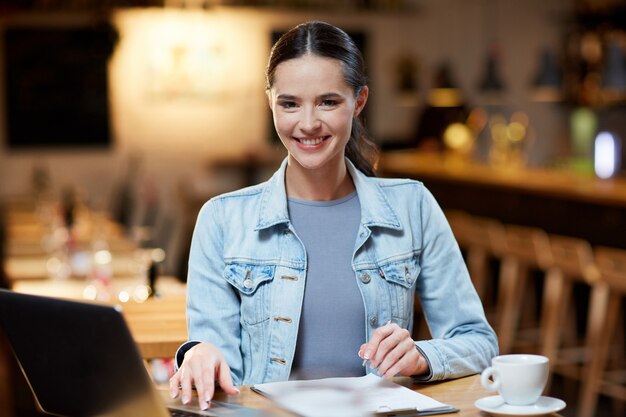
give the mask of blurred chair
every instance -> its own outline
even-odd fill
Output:
[[[626,371],[618,368],[615,364],[623,364],[626,353],[624,347],[624,335],[623,320],[618,320],[621,313],[622,300],[626,294],[626,250],[598,246],[595,250],[595,261],[598,281],[595,285],[594,294],[590,308],[596,312],[595,321],[589,324],[589,328],[594,330],[595,334],[587,339],[590,358],[590,364],[584,375],[577,417],[593,417],[597,406],[599,394],[602,394],[621,402],[619,415],[623,415],[624,405],[626,401]],[[623,328],[616,327],[619,322]]]
[[[576,297],[574,290],[576,285],[583,285],[587,289],[591,289],[596,276],[594,266],[593,250],[588,242],[582,239],[557,235],[549,235],[552,262],[546,274],[543,291],[541,322],[541,343],[540,353],[550,358],[550,380],[555,373],[566,376],[571,379],[580,380],[582,369],[587,365],[584,348],[585,342],[578,334],[578,318],[587,313],[580,297]],[[596,320],[593,310],[589,310],[587,323],[592,323]],[[586,331],[584,337],[594,337],[593,331]],[[546,385],[546,392],[550,387],[550,382]]]
[[[499,280],[498,299],[497,304],[498,308],[496,328],[499,339],[500,352],[504,354],[513,352],[514,348],[525,352],[531,349],[536,349],[539,341],[539,320],[537,316],[539,294],[537,294],[532,271],[546,272],[551,264],[551,250],[547,233],[541,229],[537,228],[514,225],[505,225],[505,243],[496,249],[502,260],[500,269]],[[524,312],[529,315],[522,320],[522,305]]]
[[[461,211],[446,211],[446,215],[459,246],[464,253],[470,276],[479,295],[488,316],[493,316],[495,304],[492,300],[495,290],[493,280],[494,276],[491,266],[493,260],[498,258],[500,249],[505,243],[505,234],[503,225],[498,220],[474,216]]]

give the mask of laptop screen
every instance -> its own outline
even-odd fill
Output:
[[[0,290],[0,323],[40,407],[48,413],[70,416],[118,415],[117,410],[127,409],[140,398],[144,412],[150,412],[150,404],[155,403],[152,383],[142,362],[137,348],[120,312],[113,307],[22,294]],[[167,415],[166,410],[155,405],[154,415]]]

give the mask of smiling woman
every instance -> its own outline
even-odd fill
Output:
[[[200,211],[192,241],[188,280],[188,319],[190,340],[177,351],[178,371],[170,381],[171,395],[177,396],[181,386],[183,402],[190,402],[192,383],[198,390],[201,408],[209,407],[216,381],[230,396],[237,393],[235,386],[282,380],[361,375],[372,371],[388,379],[398,374],[425,380],[453,378],[480,372],[497,352],[496,337],[487,320],[445,216],[428,190],[417,181],[374,178],[375,147],[368,140],[360,118],[369,96],[361,53],[345,31],[323,22],[309,22],[295,27],[280,38],[272,49],[266,72],[266,91],[276,131],[289,154],[277,172],[267,182],[210,199]],[[413,306],[417,293],[434,339],[417,341],[412,339]]]

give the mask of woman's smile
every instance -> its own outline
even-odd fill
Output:
[[[295,140],[300,143],[303,147],[308,148],[316,148],[320,145],[325,141],[331,137],[332,136],[319,136],[317,137],[294,137]]]

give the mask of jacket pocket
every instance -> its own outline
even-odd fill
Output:
[[[230,284],[238,290],[241,302],[241,320],[243,325],[254,325],[268,320],[269,316],[271,299],[271,283],[274,276],[275,266],[271,265],[260,265],[250,264],[234,263],[225,265],[224,277]]]
[[[415,284],[420,272],[420,269],[417,256],[412,256],[406,259],[380,264],[378,273],[385,281],[387,291],[382,291],[381,294],[387,294],[387,301],[391,314],[391,318],[402,327],[406,327],[412,317],[414,304]]]

